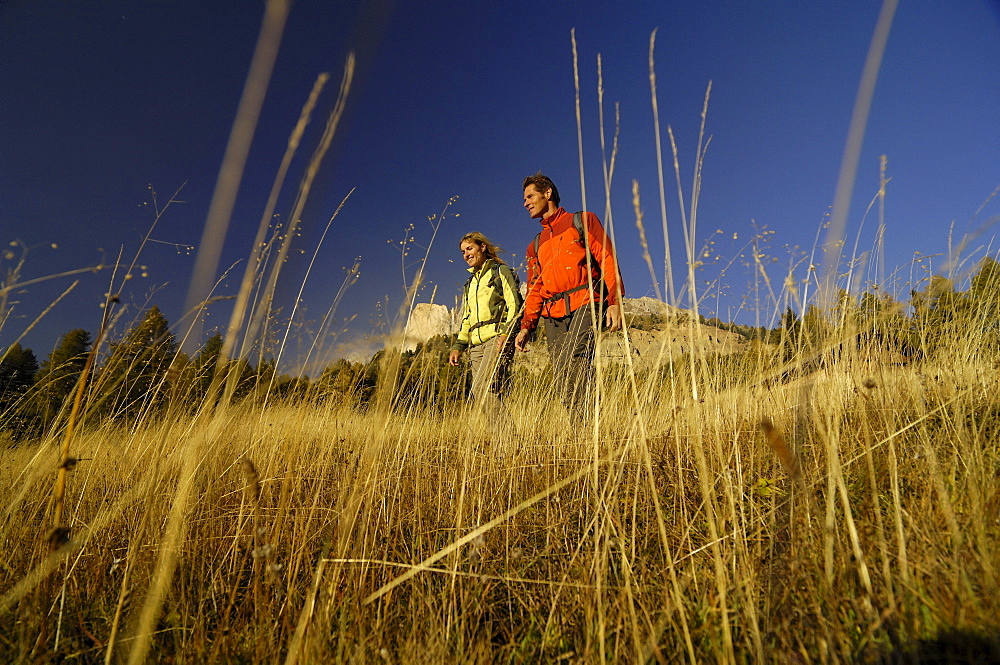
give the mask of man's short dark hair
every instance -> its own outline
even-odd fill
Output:
[[[522,191],[530,185],[534,185],[538,191],[544,194],[545,191],[551,189],[551,200],[557,207],[560,203],[560,198],[558,190],[552,180],[539,171],[535,174],[527,177],[523,180],[522,187]]]

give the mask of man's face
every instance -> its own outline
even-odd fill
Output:
[[[543,193],[533,184],[529,184],[524,190],[524,207],[528,210],[529,214],[532,218],[539,219],[544,217],[548,210],[552,190],[548,189]]]

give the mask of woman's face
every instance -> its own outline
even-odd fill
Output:
[[[466,240],[461,243],[460,247],[464,261],[472,268],[476,269],[480,268],[484,263],[487,257],[484,251],[484,247],[478,243],[472,240]]]

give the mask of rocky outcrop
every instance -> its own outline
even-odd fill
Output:
[[[402,347],[404,351],[414,350],[418,344],[422,343],[437,335],[448,335],[457,331],[457,316],[455,311],[443,305],[421,303],[415,305],[410,315],[403,333]]]
[[[654,366],[671,362],[687,354],[723,355],[737,352],[747,342],[740,335],[711,326],[687,322],[667,325],[649,330],[628,329],[628,341],[621,332],[605,336],[601,355],[611,361],[624,362],[627,356],[631,354],[633,362],[639,365]]]
[[[637,298],[623,298],[623,307],[626,315],[647,315],[656,314],[664,316],[673,315],[685,311],[654,298],[644,296]]]
[[[689,312],[649,297],[623,299],[623,305],[626,321],[645,321],[643,328],[629,326],[628,340],[622,332],[604,335],[601,346],[601,357],[612,362],[624,362],[630,354],[633,362],[642,365],[656,365],[668,362],[688,353],[725,354],[737,352],[745,341],[740,335],[711,326],[693,323]],[[414,350],[417,345],[437,335],[447,335],[457,332],[461,314],[460,309],[434,304],[422,303],[415,306],[404,330],[402,350]],[[535,352],[530,354],[517,354],[519,364],[524,364],[539,368],[547,363],[544,340],[531,345]]]

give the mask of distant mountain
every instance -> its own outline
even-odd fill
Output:
[[[626,316],[660,315],[666,316],[675,315],[686,315],[687,311],[672,306],[660,300],[653,298],[644,296],[637,298],[623,298],[623,305]]]
[[[412,351],[420,344],[437,335],[447,335],[457,332],[460,313],[457,308],[451,309],[444,305],[420,303],[415,305],[409,316],[403,335],[402,348],[406,351]]]
[[[746,341],[740,335],[716,327],[692,322],[690,312],[649,297],[623,299],[623,306],[626,320],[629,325],[627,343],[623,333],[616,333],[603,337],[601,357],[624,363],[627,356],[626,349],[630,349],[633,361],[642,364],[659,364],[695,350],[711,354],[736,352]],[[403,350],[413,350],[418,345],[437,335],[456,334],[460,321],[460,308],[449,308],[444,305],[421,303],[415,306],[404,330],[402,346]],[[534,367],[545,365],[544,341],[534,345],[535,349],[544,353],[517,354],[518,362]]]

